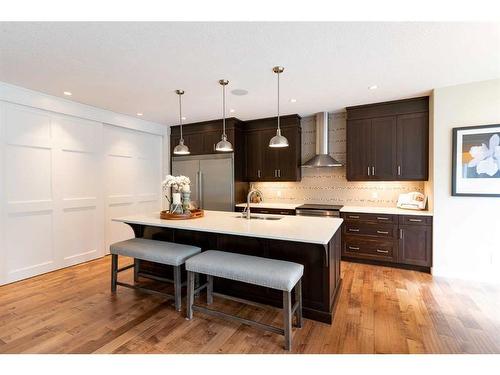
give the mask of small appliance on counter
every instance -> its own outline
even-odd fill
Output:
[[[296,216],[310,216],[331,217],[340,217],[340,209],[344,206],[338,205],[311,204],[306,204],[296,207]]]
[[[398,198],[397,205],[398,208],[416,210],[426,210],[427,197],[423,194],[418,192],[411,192],[404,194],[400,194]]]

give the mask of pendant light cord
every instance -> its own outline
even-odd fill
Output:
[[[226,109],[225,102],[225,85],[222,85],[223,89],[223,137],[226,137],[225,128],[225,107]]]
[[[278,83],[277,87],[278,91],[277,105],[278,123],[278,130],[280,130],[280,72],[277,73],[278,79]]]
[[[182,121],[182,107],[181,94],[179,94],[179,108],[180,126],[180,140],[184,141],[183,140]]]

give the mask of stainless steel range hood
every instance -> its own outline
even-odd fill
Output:
[[[317,113],[315,117],[316,121],[316,155],[301,166],[304,167],[313,168],[322,167],[339,167],[343,165],[341,163],[330,156],[328,152],[328,112],[320,112],[322,113]]]

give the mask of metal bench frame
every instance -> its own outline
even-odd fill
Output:
[[[194,304],[195,293],[206,286],[207,292],[207,305],[213,304],[213,296],[216,296],[259,307],[270,307],[270,306],[239,298],[229,296],[213,292],[213,280],[214,276],[206,274],[207,280],[206,284],[195,290],[195,277],[198,273],[187,271],[187,320],[193,319],[193,311],[198,311],[213,316],[227,320],[252,326],[260,329],[278,334],[283,335],[285,339],[285,350],[291,350],[292,342],[292,324],[293,316],[296,315],[296,327],[302,328],[302,297],[301,278],[296,284],[293,289],[295,293],[295,302],[293,307],[291,303],[291,291],[283,291],[283,328],[281,328],[251,320],[198,305]]]
[[[112,258],[111,267],[111,292],[116,294],[117,285],[147,293],[160,295],[174,300],[176,310],[181,312],[181,287],[187,284],[181,282],[181,265],[177,266],[173,266],[174,274],[174,279],[169,279],[145,273],[139,272],[140,259],[134,258],[134,264],[129,265],[118,269],[118,254],[111,254]],[[142,277],[158,281],[172,283],[174,286],[174,295],[152,289],[139,286],[135,284],[139,281],[139,277]],[[134,285],[122,282],[118,281],[118,273],[131,268],[134,268]]]

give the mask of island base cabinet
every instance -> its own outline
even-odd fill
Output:
[[[340,270],[341,244],[341,233],[339,229],[326,245],[232,235],[166,228],[161,228],[130,224],[136,236],[151,239],[179,243],[201,247],[202,251],[211,250],[218,250],[294,262],[304,265],[304,273],[302,279],[303,317],[330,324],[333,320],[334,307],[338,297],[341,283]],[[272,289],[220,278],[214,278],[214,292],[282,308],[283,294]],[[150,262],[140,261],[140,271],[154,276],[171,277],[172,273],[171,267]],[[181,279],[186,280],[184,270]]]
[[[404,264],[429,267],[432,266],[432,227],[427,225],[400,225],[399,228],[400,232],[399,249],[399,262]]]

